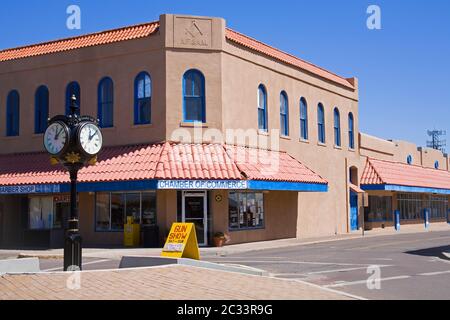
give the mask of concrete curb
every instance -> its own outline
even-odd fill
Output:
[[[40,272],[40,266],[38,258],[24,258],[22,259],[16,259],[0,260],[0,275],[5,274],[29,273]]]
[[[193,267],[202,268],[219,271],[230,272],[250,275],[261,276],[269,276],[269,273],[263,270],[251,267],[239,265],[227,265],[203,261],[199,261],[195,260],[180,258],[148,257],[131,256],[127,256],[122,258],[119,269],[124,269],[152,267],[164,266],[173,265],[177,265]]]

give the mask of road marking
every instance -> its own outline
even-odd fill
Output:
[[[305,275],[323,274],[327,273],[342,272],[352,271],[359,270],[367,270],[367,267],[355,267],[355,268],[337,269],[332,270],[328,270],[312,272],[305,273]],[[390,267],[390,265],[381,265],[377,267],[383,268],[381,267]]]
[[[427,273],[423,273],[417,275],[419,276],[432,276],[446,274],[450,274],[450,270],[446,271],[434,272]]]
[[[368,250],[370,249],[383,247],[390,246],[395,246],[401,244],[412,243],[419,242],[430,241],[446,239],[450,239],[450,237],[441,237],[437,238],[425,239],[407,240],[399,241],[386,243],[375,245],[364,247],[355,247],[348,250]]]
[[[367,280],[359,280],[361,281],[343,282],[337,283],[330,285],[326,285],[323,287],[330,288],[339,287],[357,285],[362,284],[366,284],[367,282]],[[383,278],[378,281],[386,281],[399,280],[411,278],[411,276],[396,276],[398,277]]]
[[[105,262],[111,261],[112,260],[105,259],[103,260],[99,260],[88,262],[82,264],[83,266],[88,265],[100,263]],[[54,271],[63,270],[63,267],[57,267],[55,268],[51,268],[43,270],[41,271],[44,272],[49,272]]]

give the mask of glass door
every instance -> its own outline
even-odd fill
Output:
[[[194,223],[196,229],[197,241],[200,246],[208,246],[207,234],[208,230],[207,221],[207,192],[183,192],[182,207],[182,217],[183,223]]]

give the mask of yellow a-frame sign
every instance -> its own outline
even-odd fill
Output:
[[[193,223],[174,223],[172,227],[161,255],[162,257],[179,258],[187,258],[195,260],[200,260],[200,256],[198,244],[196,235],[195,226]]]

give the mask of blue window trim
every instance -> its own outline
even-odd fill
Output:
[[[268,130],[268,121],[267,117],[268,113],[267,100],[268,102],[267,96],[267,92],[266,87],[262,84],[261,83],[258,87],[258,100],[259,102],[260,92],[262,90],[264,99],[263,104],[261,109],[259,103],[257,107],[258,109],[258,129],[262,131],[267,132]],[[262,120],[263,124],[263,127],[260,127],[259,110],[263,110],[263,114],[264,116]]]
[[[354,127],[354,117],[352,112],[350,112],[348,116],[349,128],[349,148],[351,149],[355,149],[355,144]]]
[[[7,97],[6,118],[6,136],[11,137],[15,136],[19,136],[20,132],[20,95],[17,90],[13,90],[9,92]],[[13,102],[18,102],[14,105]]]
[[[341,142],[341,133],[340,114],[339,110],[336,106],[334,109],[334,128],[335,142],[335,146],[341,147],[342,143]]]
[[[414,193],[427,193],[446,194],[450,194],[450,189],[427,188],[423,187],[404,186],[398,185],[383,185],[379,184],[381,185],[361,185],[361,189],[369,191],[380,191],[378,190],[385,191],[407,192]]]
[[[301,139],[306,140],[308,140],[308,107],[306,99],[302,97],[300,100],[300,131]]]
[[[182,112],[183,116],[183,122],[188,123],[206,123],[206,81],[204,76],[202,72],[197,69],[190,69],[184,73],[182,81],[183,103],[183,108]],[[192,74],[200,76],[201,82],[201,95],[196,98],[201,98],[202,108],[202,112],[201,121],[195,120],[190,120],[186,119],[186,98],[195,96],[187,96],[186,89],[186,78]],[[192,81],[192,85],[194,89],[194,81]]]
[[[153,93],[152,80],[152,79],[149,73],[145,71],[141,71],[135,78],[134,85],[134,124],[136,125],[140,125],[151,124],[152,122],[152,107],[151,102]],[[143,77],[145,79],[146,75],[149,79],[150,83],[150,97],[145,97],[140,99],[150,99],[150,114],[149,121],[139,121],[138,112],[139,99],[138,96],[138,84],[139,80]],[[144,96],[145,94],[145,87],[144,89]],[[145,81],[144,82],[144,87],[145,85]]]
[[[436,160],[434,164],[435,169],[439,169],[440,166],[439,161]]]
[[[158,189],[158,184],[159,180],[142,180],[138,181],[101,182],[83,183],[79,183],[76,189],[80,192],[104,192],[137,191],[164,190],[162,189]],[[266,181],[253,180],[249,181],[246,189],[238,190],[235,192],[241,192],[246,190],[251,191],[286,191],[309,192],[328,192],[328,185],[326,184],[303,183],[291,182],[278,182]],[[66,193],[70,192],[70,184],[51,184],[47,185],[17,186],[0,187],[0,194],[19,194],[42,193],[46,193],[50,194],[57,193]]]
[[[407,158],[407,164],[412,165],[413,161],[413,159],[412,155],[408,155]]]
[[[283,124],[284,126],[284,131],[280,133],[283,136],[289,137],[289,101],[287,93],[283,90],[280,94],[280,125]],[[283,126],[280,126],[280,130],[281,128]],[[284,103],[285,105],[282,104]]]
[[[109,128],[114,127],[114,83],[111,77],[104,77],[99,81],[98,88],[98,119],[100,120],[100,124],[102,128]],[[112,100],[105,103],[102,99],[102,93],[101,95],[103,85],[107,84],[107,82],[111,82]],[[111,110],[108,111],[112,113],[112,123],[107,125],[104,125],[103,105],[107,103],[111,103]]]
[[[47,86],[42,85],[36,90],[35,97],[35,128],[34,130],[35,134],[41,134],[45,132],[49,115],[49,91]],[[47,95],[46,103],[45,107],[41,105],[42,97],[41,98],[42,93]]]
[[[78,114],[80,114],[81,106],[81,88],[78,82],[76,81],[72,81],[67,85],[66,89],[66,93],[65,114],[68,115],[70,114],[71,95],[74,93],[77,98],[78,112]],[[71,89],[73,85],[74,90],[71,90]]]
[[[325,120],[325,113],[324,108],[322,103],[320,103],[318,104],[317,113],[318,133],[318,141],[321,143],[326,143],[326,139]]]

